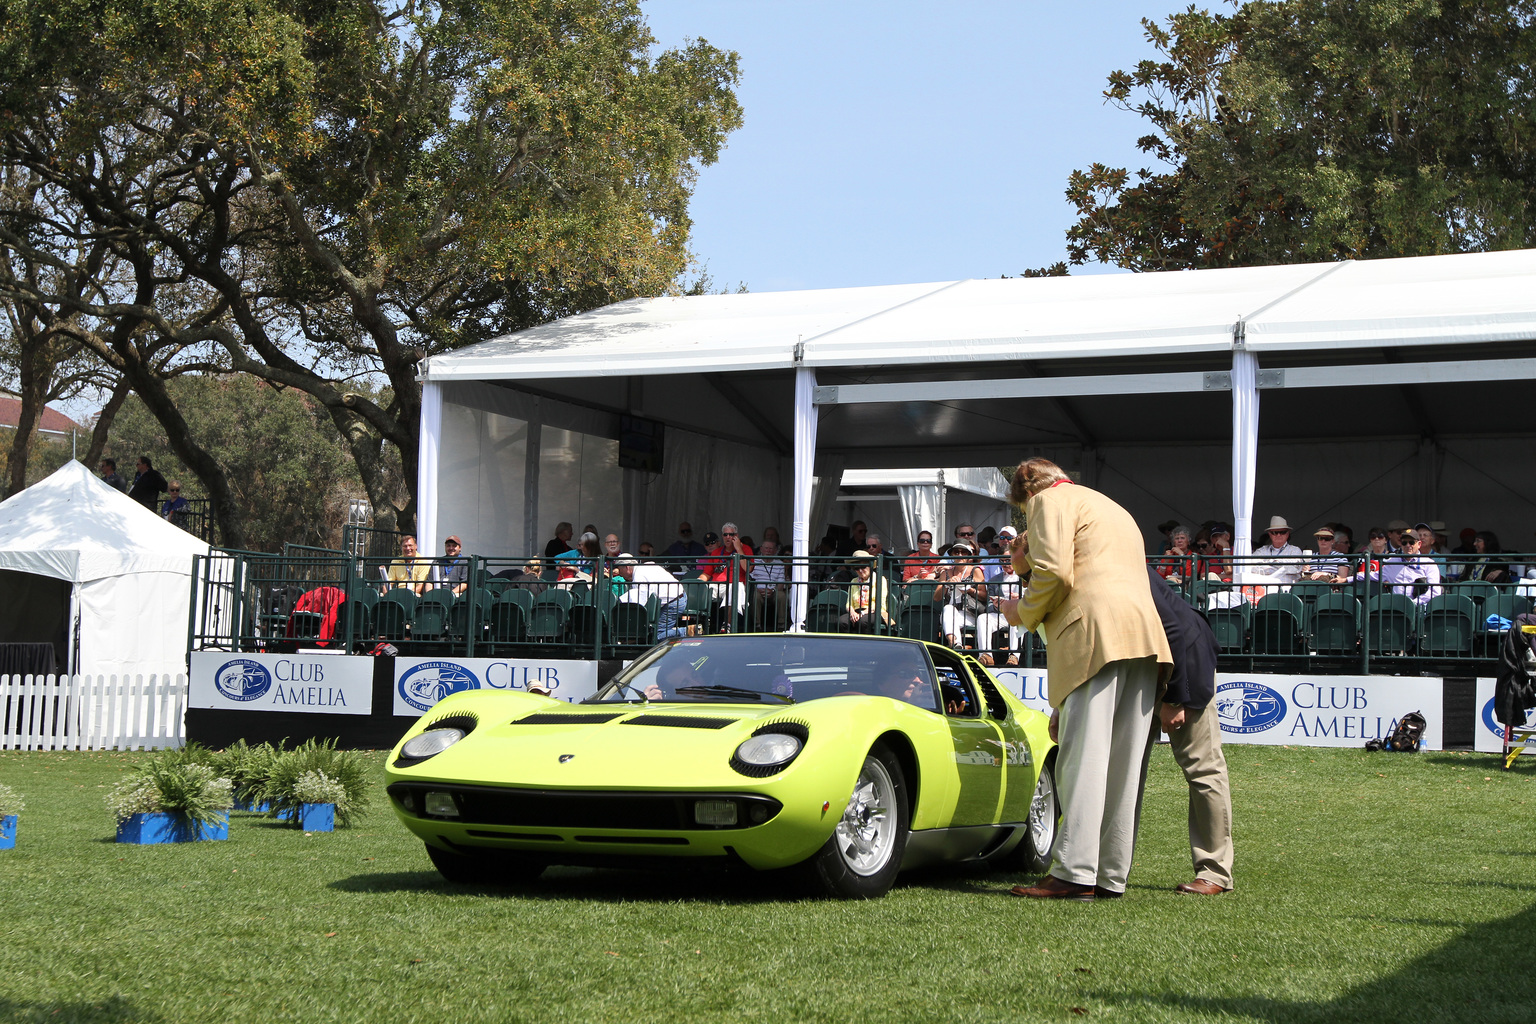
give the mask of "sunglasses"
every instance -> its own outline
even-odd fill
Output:
[[[974,532],[962,532],[957,535],[960,537],[973,537],[975,536]]]
[[[931,545],[932,541],[932,538],[919,538],[917,543],[920,545]]]
[[[169,493],[179,493],[181,489],[172,487],[174,488],[169,488]]]
[[[724,537],[737,537],[739,534],[732,532],[728,532],[721,535]]]
[[[685,536],[689,536],[694,532],[690,529],[679,530],[680,535]]]

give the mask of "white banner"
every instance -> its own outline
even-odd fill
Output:
[[[578,702],[595,693],[597,688],[597,662],[577,660],[468,658],[413,658],[397,657],[395,661],[394,714],[398,716],[418,716],[451,693],[473,689],[526,690],[531,686],[546,689],[551,697],[569,702]]]
[[[209,651],[191,652],[188,707],[205,709],[370,715],[374,658],[308,652],[282,655]]]
[[[1421,711],[1427,722],[1424,738],[1427,749],[1442,749],[1443,679],[1366,676],[1291,676],[1218,673],[1215,702],[1224,743],[1282,744],[1302,746],[1363,747],[1366,739],[1387,737],[1395,727],[1400,716],[1411,711]],[[1004,667],[991,669],[994,676],[1030,707],[1049,715],[1047,671],[1043,668]],[[1479,703],[1485,722],[1491,721],[1479,681]],[[1480,727],[1478,742],[1482,743],[1485,729]],[[1499,749],[1497,737],[1489,749]]]
[[[1404,713],[1419,711],[1427,721],[1423,738],[1426,749],[1442,749],[1442,678],[1366,676],[1261,675],[1218,672],[1214,703],[1221,726],[1223,743],[1285,744],[1303,746],[1362,747],[1367,739],[1388,737]]]
[[[1476,707],[1477,711],[1475,728],[1474,749],[1483,752],[1502,753],[1505,728],[1494,716],[1494,697],[1495,679],[1480,677],[1476,681]],[[1527,715],[1526,725],[1536,729],[1536,710]],[[1524,745],[1528,748],[1536,748],[1536,736],[1527,738]]]

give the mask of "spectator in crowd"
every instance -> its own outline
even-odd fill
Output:
[[[137,460],[134,480],[127,494],[153,513],[159,500],[159,494],[167,491],[167,484],[163,475],[153,469],[149,456],[141,455]]]
[[[965,557],[968,559],[976,553],[975,529],[971,523],[961,523],[954,528],[952,541],[944,549],[941,553],[947,560],[952,560],[951,552],[955,543],[963,543],[965,547]]]
[[[617,557],[622,552],[620,540],[616,534],[610,533],[605,536],[603,542],[604,555],[609,558]]]
[[[829,557],[835,553],[836,543],[832,535],[826,534],[812,551],[813,560],[809,566],[809,578],[811,582],[819,584],[829,582],[834,574],[834,565]]]
[[[678,525],[678,538],[663,553],[665,557],[672,559],[685,559],[686,561],[673,563],[670,567],[677,576],[684,576],[697,572],[697,560],[707,554],[707,548],[693,539],[693,529],[690,522],[684,521]]]
[[[1208,579],[1214,577],[1219,581],[1232,582],[1232,536],[1231,529],[1226,523],[1218,523],[1211,526],[1209,552],[1197,567],[1201,578]]]
[[[765,539],[756,553],[750,575],[754,583],[753,596],[754,621],[763,629],[777,631],[786,628],[789,587],[787,568],[783,559],[778,557],[778,546],[775,540]]]
[[[888,584],[884,577],[874,571],[876,556],[866,550],[855,552],[848,562],[854,575],[847,588],[847,608],[839,618],[840,631],[872,634],[876,632],[893,633],[895,624],[891,614]]]
[[[867,526],[862,520],[855,520],[850,527],[849,536],[839,543],[836,553],[839,557],[846,558],[850,557],[854,552],[866,549],[866,542]]]
[[[1349,558],[1334,551],[1335,534],[1332,526],[1324,525],[1317,530],[1314,535],[1317,547],[1316,553],[1308,560],[1299,578],[1310,581],[1342,583],[1349,578]]]
[[[168,492],[169,497],[161,504],[160,513],[161,517],[184,529],[187,518],[186,510],[190,507],[190,502],[183,496],[180,481],[169,481]]]
[[[1348,556],[1353,552],[1353,533],[1349,527],[1341,523],[1332,523],[1328,524],[1334,531],[1333,551],[1337,554]]]
[[[710,582],[712,593],[716,601],[730,605],[738,616],[744,611],[746,598],[746,578],[751,574],[753,550],[741,543],[737,524],[728,522],[722,525],[718,544],[698,566],[702,578]]]
[[[1419,540],[1419,553],[1421,558],[1432,561],[1437,569],[1438,583],[1440,579],[1447,578],[1447,558],[1436,551],[1436,536],[1434,528],[1428,523],[1420,522],[1413,527],[1413,531]]]
[[[1381,527],[1373,527],[1368,531],[1366,552],[1374,563],[1390,552],[1389,540],[1385,529]]]
[[[454,595],[462,594],[468,587],[468,557],[461,554],[461,539],[455,535],[450,535],[444,539],[445,552],[435,568],[437,580],[450,588]]]
[[[940,557],[933,552],[933,538],[930,531],[921,530],[917,539],[917,549],[903,559],[902,575],[903,581],[932,578],[934,571],[941,561]]]
[[[1419,553],[1419,538],[1412,530],[1406,530],[1401,535],[1403,543],[1399,552],[1387,554],[1377,563],[1373,560],[1370,566],[1363,566],[1356,575],[1361,576],[1368,574],[1370,579],[1379,581],[1393,592],[1409,597],[1422,608],[1442,593],[1437,569],[1432,561],[1421,557]],[[1379,569],[1373,567],[1379,564]]]
[[[651,542],[647,541],[642,541],[638,549],[638,556],[648,560],[654,557],[654,548]]]
[[[1502,550],[1497,536],[1492,531],[1478,531],[1473,538],[1474,555],[1463,578],[1478,581],[1497,583],[1507,582],[1510,577],[1508,562],[1500,557]]]
[[[1466,527],[1460,533],[1459,538],[1460,542],[1459,546],[1452,550],[1450,554],[1463,555],[1471,555],[1476,553],[1474,542],[1477,531],[1471,527]]]
[[[570,541],[573,535],[573,528],[570,522],[560,522],[555,529],[555,535],[546,545],[543,556],[547,559],[557,558],[573,550]]]
[[[1152,553],[1159,556],[1167,553],[1172,547],[1172,531],[1181,525],[1178,520],[1168,520],[1158,525],[1159,538],[1154,543]]]
[[[418,557],[418,547],[416,537],[409,535],[403,535],[400,540],[401,557],[391,561],[387,571],[387,580],[390,587],[404,587],[419,595],[425,591],[432,567],[430,560]]]
[[[972,549],[967,541],[958,539],[951,544],[949,561],[938,569],[935,578],[941,585],[934,591],[934,601],[943,603],[940,611],[941,625],[947,644],[957,650],[963,649],[963,629],[977,627],[977,615],[989,609],[989,597],[982,569],[974,559]]]
[[[1190,528],[1184,525],[1177,525],[1167,532],[1171,547],[1160,558],[1157,565],[1157,573],[1171,585],[1177,586],[1189,579],[1196,571],[1195,557],[1191,549],[1192,534]]]
[[[1401,519],[1394,519],[1387,524],[1386,531],[1390,549],[1395,552],[1400,551],[1404,533],[1411,529],[1408,523]]]
[[[1009,625],[1002,613],[1001,602],[1005,600],[1017,600],[1022,594],[1021,580],[1013,564],[1011,552],[1014,547],[1026,553],[1028,549],[1027,534],[1018,534],[1010,527],[1005,527],[997,536],[1009,546],[1010,556],[1006,565],[987,577],[989,610],[977,616],[976,632],[979,661],[988,666],[999,664],[1013,666],[1018,664],[1018,653],[1022,647],[1023,633],[1021,627]],[[1004,647],[999,648],[996,643],[996,635],[1005,628],[1008,632]],[[1020,538],[1017,545],[1013,544],[1016,537]]]
[[[1287,584],[1295,581],[1301,570],[1301,550],[1290,542],[1291,528],[1282,516],[1273,516],[1266,532],[1267,542],[1253,551],[1255,563],[1245,567],[1246,571],[1269,577],[1279,583]]]
[[[536,596],[544,591],[548,586],[541,575],[543,566],[539,559],[533,558],[528,560],[521,569],[512,569],[504,570],[495,574],[499,577],[508,579],[511,585],[525,589]]]
[[[115,460],[110,458],[103,458],[99,465],[99,475],[108,484],[121,492],[126,493],[128,489],[128,483],[118,472]]]
[[[580,536],[577,547],[563,552],[555,557],[555,564],[559,567],[559,581],[578,580],[592,582],[602,551],[597,535],[593,532],[587,531]]]
[[[770,540],[773,541],[777,549],[781,554],[787,553],[785,547],[782,542],[779,532],[776,527],[769,525],[765,525],[762,530],[764,543]]]
[[[674,576],[664,568],[653,563],[642,562],[625,552],[620,552],[614,564],[615,574],[627,584],[618,600],[643,605],[652,594],[656,597],[658,604],[655,638],[657,642],[686,635],[687,629],[677,624],[686,604],[686,596],[682,586]]]

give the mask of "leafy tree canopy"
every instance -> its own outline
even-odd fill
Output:
[[[1137,145],[1163,166],[1135,171],[1096,164],[1071,174],[1067,194],[1080,216],[1067,235],[1071,262],[1096,260],[1140,271],[1420,255],[1536,246],[1536,1],[1507,0],[1253,0],[1224,15],[1191,7],[1162,23],[1142,22],[1159,57],[1110,75],[1106,100],[1143,116],[1153,129]]]

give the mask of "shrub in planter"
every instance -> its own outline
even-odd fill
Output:
[[[279,753],[271,767],[269,778],[261,795],[270,804],[270,816],[289,821],[296,827],[301,827],[302,804],[310,802],[333,802],[336,824],[345,827],[364,812],[368,800],[369,766],[360,752],[337,750],[334,740],[319,741],[311,739],[292,750]],[[317,792],[313,787],[318,784],[324,787],[320,792],[337,794],[337,799],[330,801],[306,800],[302,794]],[[301,793],[301,779],[307,779]]]
[[[15,845],[17,832],[18,816],[25,806],[24,800],[15,790],[8,786],[0,784],[0,849],[12,849]]]
[[[184,761],[176,752],[166,752],[143,763],[109,793],[107,803],[117,821],[117,841],[146,844],[228,838],[228,812],[233,802],[229,780],[216,774],[209,765]]]
[[[302,774],[296,781],[293,788],[293,796],[299,803],[298,821],[302,830],[314,832],[328,832],[334,830],[337,805],[346,802],[347,796],[345,788],[340,782],[318,771]]]
[[[221,751],[213,752],[209,763],[220,776],[228,778],[231,782],[236,810],[264,813],[269,809],[262,793],[270,777],[271,768],[280,753],[269,742],[250,747],[242,738]]]

